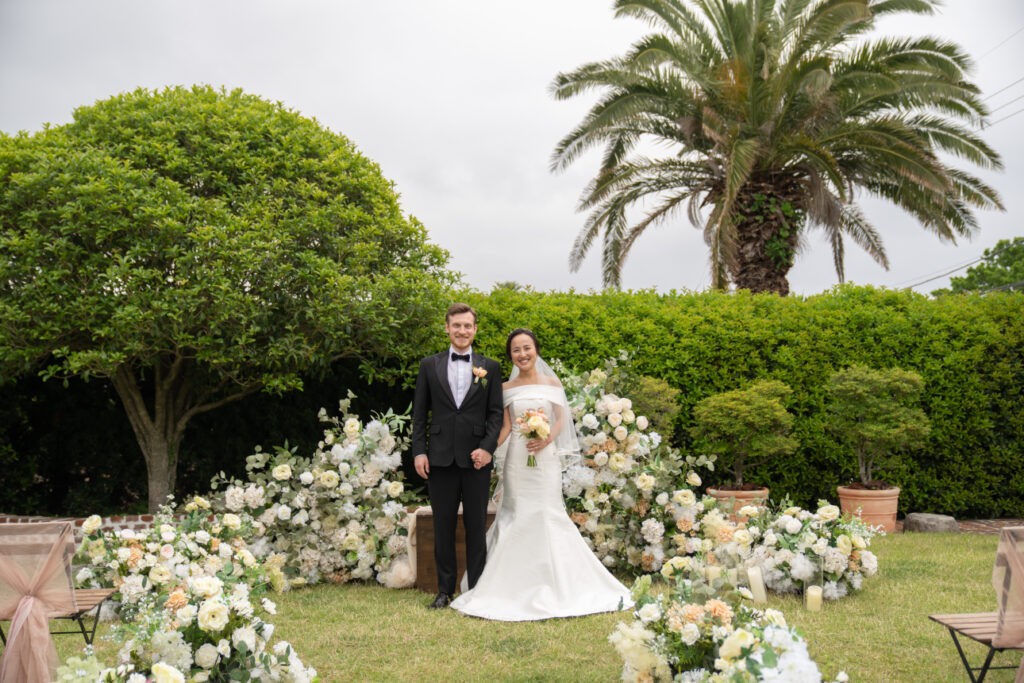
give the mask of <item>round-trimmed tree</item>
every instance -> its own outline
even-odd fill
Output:
[[[0,138],[0,360],[8,377],[39,368],[47,376],[108,377],[124,407],[147,464],[150,510],[163,503],[174,488],[178,450],[189,419],[259,391],[285,391],[301,388],[300,375],[343,357],[358,357],[367,379],[394,379],[402,361],[417,357],[455,278],[447,269],[447,252],[429,243],[423,225],[402,215],[392,183],[344,137],[282,106],[243,92],[198,87],[132,91],[75,111],[72,124]]]

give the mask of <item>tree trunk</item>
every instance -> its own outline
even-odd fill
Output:
[[[177,381],[154,381],[152,415],[147,406],[136,378],[129,368],[122,366],[113,377],[113,384],[124,407],[146,463],[148,491],[148,509],[152,514],[162,505],[167,503],[167,496],[174,493],[179,448],[187,419],[187,409],[180,393],[182,389]]]
[[[734,218],[737,238],[736,257],[731,274],[733,282],[738,289],[748,289],[753,292],[772,292],[785,296],[789,294],[788,273],[792,267],[799,239],[798,233],[803,217],[793,208],[794,204],[787,198],[787,194],[767,183],[750,183],[737,198],[737,210]]]

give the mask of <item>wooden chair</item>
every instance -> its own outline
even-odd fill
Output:
[[[115,589],[96,589],[76,590],[73,585],[72,561],[75,551],[72,522],[42,522],[35,523],[0,524],[0,621],[11,621],[10,638],[0,629],[0,638],[5,646],[0,664],[0,680],[12,675],[11,680],[45,680],[47,666],[54,663],[56,653],[50,636],[54,634],[81,633],[88,645],[94,640],[101,605]],[[49,619],[68,619],[77,622],[78,630],[49,631]],[[85,617],[93,617],[92,628],[86,628]]]
[[[1003,669],[1017,669],[1016,683],[1024,683],[1024,659],[1019,667],[1013,665],[1001,666],[992,666],[992,661],[996,653],[1008,650],[1024,650],[1024,527],[1012,527],[1002,529],[992,579],[998,598],[998,611],[981,613],[941,614],[930,615],[929,618],[947,628],[970,680],[974,683],[981,683],[990,670]],[[985,646],[987,650],[982,666],[972,666],[964,650],[959,636],[967,637]]]

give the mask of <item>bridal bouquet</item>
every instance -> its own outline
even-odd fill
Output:
[[[550,435],[551,431],[549,420],[543,409],[538,408],[534,409],[526,409],[521,416],[516,417],[516,424],[522,436],[528,439],[545,439]],[[536,467],[536,459],[534,453],[530,452],[528,456],[527,465],[531,467]]]

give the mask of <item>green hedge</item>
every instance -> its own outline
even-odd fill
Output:
[[[663,379],[680,390],[680,410],[671,439],[688,450],[693,405],[708,395],[737,388],[755,379],[774,377],[795,390],[787,406],[796,415],[795,434],[801,445],[796,454],[749,472],[748,479],[771,487],[773,498],[788,494],[797,505],[812,506],[820,498],[836,500],[835,486],[856,480],[856,461],[840,449],[824,428],[824,388],[830,371],[857,362],[881,368],[894,366],[918,371],[926,382],[923,405],[934,424],[927,446],[904,457],[902,469],[882,474],[901,486],[900,512],[942,512],[962,518],[1024,516],[1024,296],[1012,293],[944,297],[936,300],[909,292],[847,286],[809,298],[717,293],[608,292],[597,294],[519,292],[504,290],[465,296],[481,315],[478,348],[491,356],[503,356],[504,333],[517,326],[529,326],[539,335],[546,357],[555,357],[580,370],[598,366],[622,349],[632,352],[637,372]]]
[[[652,292],[548,293],[506,290],[458,294],[481,313],[477,349],[502,360],[507,331],[528,325],[539,335],[546,358],[559,358],[577,371],[600,367],[622,349],[632,352],[634,371],[665,381],[680,391],[671,440],[689,452],[693,405],[708,395],[737,388],[755,379],[778,378],[794,390],[787,406],[796,417],[794,433],[801,446],[794,455],[751,470],[745,478],[771,487],[773,499],[788,494],[798,505],[813,506],[820,497],[836,501],[835,486],[856,479],[856,461],[841,451],[823,427],[824,386],[831,371],[854,362],[914,370],[925,378],[923,405],[933,424],[927,446],[904,458],[904,468],[881,474],[901,486],[900,511],[940,512],[961,518],[1024,517],[1024,294],[953,295],[934,299],[911,293],[849,286],[808,298],[709,292],[657,294]],[[146,489],[142,460],[115,396],[103,382],[61,384],[25,378],[0,390],[0,463],[8,474],[0,500],[0,512],[82,513],[83,495],[93,504],[88,511],[126,511]],[[325,377],[310,378],[302,394],[258,396],[197,418],[187,432],[179,474],[178,494],[204,489],[215,471],[243,475],[245,458],[257,443],[268,449],[287,440],[301,452],[310,453],[323,429],[315,417],[319,406],[333,412],[347,388],[356,392],[355,411],[406,409],[412,396],[407,386],[364,385],[356,369],[357,360],[346,360]],[[444,348],[443,311],[439,309],[436,340],[422,355]],[[407,381],[413,381],[418,358],[407,359]]]

